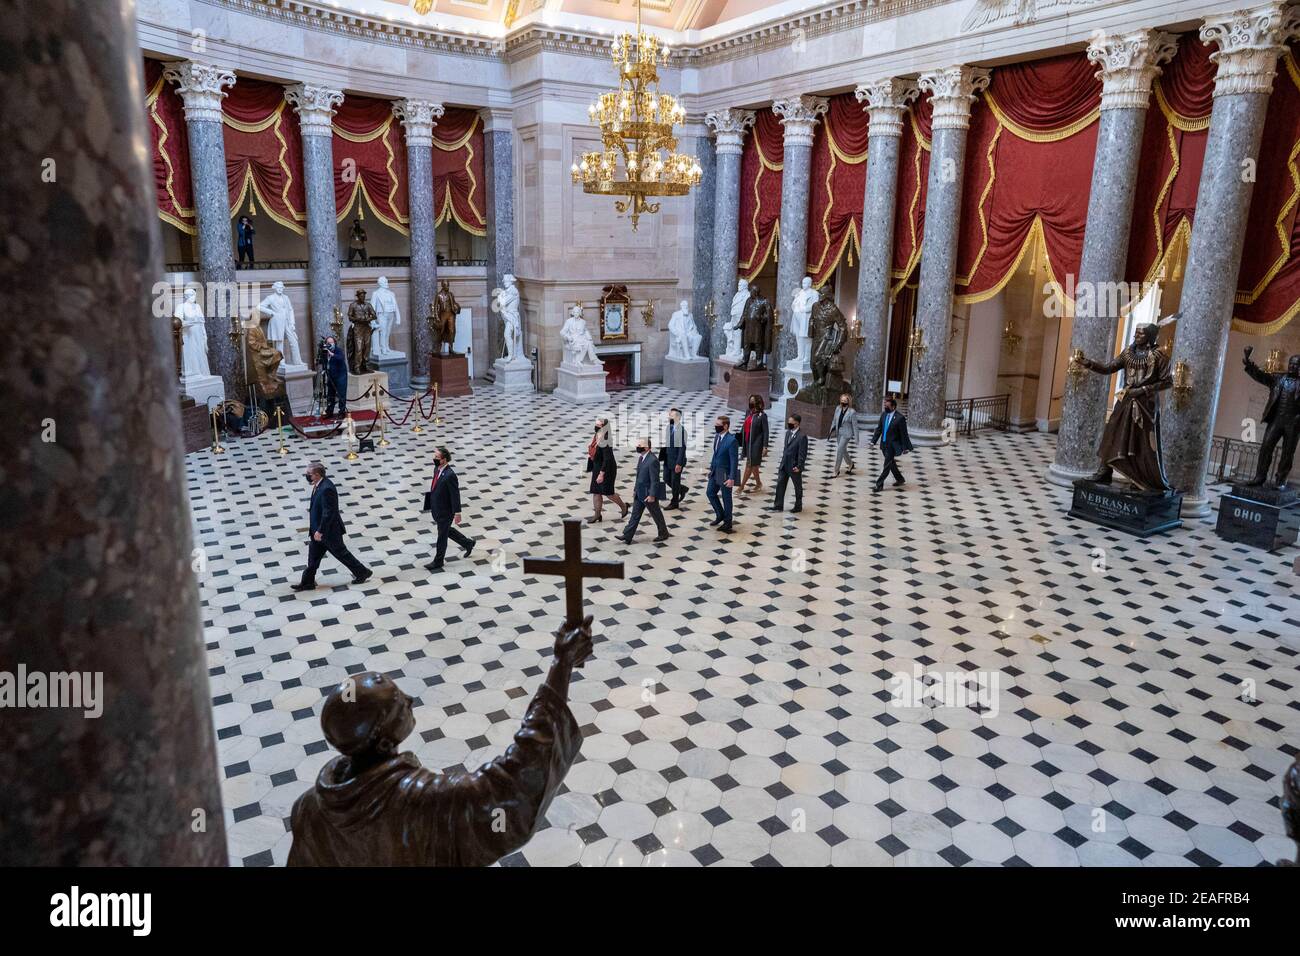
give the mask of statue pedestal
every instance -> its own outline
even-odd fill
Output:
[[[716,379],[711,386],[712,393],[719,398],[727,399],[731,374],[737,361],[723,356],[715,360]]]
[[[430,358],[430,388],[435,383],[439,386],[438,393],[440,398],[463,396],[472,394],[468,376],[468,365],[465,355],[450,355],[432,354]]]
[[[284,374],[285,390],[289,405],[294,415],[310,415],[313,409],[315,373],[309,369],[287,372]]]
[[[812,371],[810,367],[797,366],[792,362],[781,368],[782,378],[782,394],[791,399],[813,382]]]
[[[225,391],[221,377],[210,375],[186,375],[183,380],[183,391],[199,406],[208,407],[210,398],[219,403],[225,399]]]
[[[180,406],[183,443],[185,454],[209,447],[212,440],[211,418],[205,405],[197,404],[194,399],[187,395],[181,395]]]
[[[385,373],[378,371],[373,371],[358,375],[348,374],[348,401],[349,409],[356,410],[374,409],[375,394],[361,398],[374,383],[388,389],[388,378]],[[380,398],[384,397],[382,392],[379,392]]]
[[[1232,493],[1221,496],[1215,533],[1226,540],[1245,544],[1271,552],[1296,543],[1300,533],[1300,504],[1296,491],[1234,485]]]
[[[503,358],[498,358],[493,365],[495,377],[495,385],[507,392],[514,392],[531,391],[533,387],[532,375],[533,371],[532,363],[526,359],[517,359],[509,363]]]
[[[606,375],[603,366],[583,366],[575,368],[561,364],[557,370],[558,384],[554,394],[558,397],[577,404],[604,402],[606,398]]]
[[[785,404],[786,415],[797,414],[801,416],[800,430],[812,438],[823,439],[829,437],[830,430],[838,404],[821,405],[801,400],[787,393]]]
[[[703,357],[684,359],[673,357],[664,357],[663,382],[667,387],[686,392],[703,391],[709,389],[709,360]]]
[[[762,396],[767,405],[770,391],[770,376],[768,370],[744,370],[733,367],[728,374],[728,387],[726,395],[727,405],[732,409],[747,410],[749,395],[756,394]]]
[[[1180,513],[1183,495],[1177,492],[1166,494],[1140,492],[1124,486],[1098,483],[1086,478],[1073,482],[1073,502],[1068,515],[1141,537],[1164,532],[1181,526]]]
[[[391,356],[378,359],[379,371],[385,374],[388,380],[387,388],[398,397],[407,397],[411,394],[410,373],[409,361],[405,355],[395,353]]]

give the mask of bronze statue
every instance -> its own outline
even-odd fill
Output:
[[[263,329],[259,323],[246,327],[247,365],[251,379],[261,397],[268,400],[279,398],[284,392],[284,381],[279,375],[279,369],[284,356],[267,339]]]
[[[429,323],[434,354],[444,354],[455,355],[454,344],[456,329],[456,320],[460,307],[449,287],[446,280],[442,280],[439,289],[430,305]],[[448,352],[442,352],[445,344]]]
[[[1300,757],[1298,757],[1283,774],[1283,790],[1280,806],[1284,822],[1286,836],[1297,844],[1297,852],[1295,861],[1278,860],[1276,866],[1300,866]]]
[[[1254,479],[1244,483],[1245,487],[1257,487],[1267,484],[1271,487],[1285,490],[1292,467],[1300,431],[1300,355],[1291,355],[1286,373],[1270,373],[1258,367],[1251,359],[1253,347],[1244,348],[1244,369],[1249,376],[1271,390],[1261,419],[1267,426],[1258,458],[1258,465]],[[1275,452],[1280,442],[1281,449],[1273,482],[1268,482]]]
[[[349,325],[346,349],[350,374],[364,374],[371,371],[371,340],[373,331],[378,325],[378,317],[374,309],[366,300],[365,289],[357,289],[354,303],[349,305],[348,314]]]
[[[742,370],[756,369],[761,371],[766,368],[765,357],[770,351],[773,315],[771,305],[756,285],[751,285],[750,295],[745,305],[740,324],[742,338],[743,358],[736,368]],[[751,365],[751,352],[754,356],[756,364]]]
[[[298,797],[292,809],[289,866],[485,866],[520,848],[530,839],[579,751],[582,733],[566,702],[571,672],[592,653],[591,616],[576,626],[557,630],[551,669],[527,710],[512,744],[503,754],[471,772],[459,768],[444,772],[424,768],[412,752],[398,753],[398,746],[415,728],[411,699],[388,677],[371,671],[353,676],[335,688],[325,700],[320,720],[327,741],[342,754],[321,768],[314,788]]]
[[[1158,327],[1152,323],[1137,327],[1133,343],[1109,362],[1097,362],[1084,357],[1079,362],[1088,370],[1108,375],[1123,368],[1124,378],[1116,404],[1106,425],[1099,450],[1102,466],[1089,480],[1109,485],[1116,469],[1142,491],[1161,493],[1173,492],[1164,473],[1161,448],[1158,393],[1172,386],[1169,359],[1157,346]]]
[[[848,339],[847,319],[829,296],[827,289],[822,288],[820,300],[812,307],[810,329],[813,340],[811,359],[812,383],[800,391],[797,399],[819,405],[832,404],[844,390],[842,371],[842,350]]]

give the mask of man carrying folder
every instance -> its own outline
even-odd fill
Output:
[[[430,512],[437,529],[437,541],[434,561],[425,568],[433,573],[444,569],[444,559],[449,536],[464,549],[464,555],[468,558],[476,542],[463,534],[454,525],[459,525],[461,518],[461,505],[457,475],[450,466],[451,456],[446,446],[438,446],[434,453],[435,473],[425,497],[425,509]]]

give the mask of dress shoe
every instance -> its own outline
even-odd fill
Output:
[[[708,523],[712,526],[715,526],[719,524],[723,521],[723,517],[716,516]]]
[[[783,506],[777,505],[772,505],[769,510],[773,512],[783,512],[784,510]]]
[[[671,536],[666,533],[657,536],[653,539],[654,543],[657,543],[665,541]]]
[[[796,505],[791,509],[791,513],[798,513],[802,511],[802,505]]]
[[[436,573],[444,570],[444,565],[442,564],[431,563],[426,565],[425,566],[426,570]]]
[[[663,509],[665,511],[678,509],[678,504],[675,502],[670,502],[669,504],[664,506]]]
[[[837,469],[833,474],[832,478],[838,478],[840,474],[840,473]]]
[[[292,590],[297,591],[312,590],[317,587],[316,583],[314,581],[310,582],[301,582],[291,585]]]
[[[854,464],[849,464],[847,471],[848,475],[853,475],[854,471]]]
[[[586,518],[586,523],[591,524],[598,523],[602,521],[603,517],[599,515],[594,515]]]
[[[621,511],[620,520],[626,519],[627,516],[630,510],[630,505],[624,504]]]
[[[878,493],[882,491],[883,485],[878,483],[872,486],[873,492]]]
[[[733,531],[733,527],[731,523],[725,523],[720,526],[719,530],[725,533],[729,533]]]
[[[471,539],[469,545],[465,547],[463,554],[465,558],[469,558],[474,548],[476,543],[476,539]]]
[[[895,487],[901,486],[905,484],[905,480],[898,480],[894,482]]]
[[[617,539],[625,544],[630,546],[633,543],[631,538],[627,536],[623,535],[618,535]]]
[[[352,578],[352,583],[356,585],[364,584],[367,581],[373,576],[374,572],[369,569],[367,569]]]

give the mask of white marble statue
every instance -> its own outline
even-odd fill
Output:
[[[595,350],[595,346],[580,305],[575,305],[570,308],[569,316],[561,330],[561,337],[565,351],[563,364],[571,368],[581,368],[585,366],[598,366],[602,364]]]
[[[491,309],[501,317],[504,346],[504,360],[506,364],[514,364],[527,361],[523,355],[522,332],[519,310],[520,297],[514,275],[506,274],[503,278],[503,286],[493,289]]]
[[[738,363],[742,360],[741,345],[742,330],[740,326],[744,310],[750,296],[748,281],[742,278],[738,283],[738,290],[732,301],[729,320],[724,326],[724,331],[726,335],[726,351],[723,357],[730,361]]]
[[[273,284],[271,294],[264,298],[255,311],[268,316],[265,334],[268,342],[284,356],[282,368],[285,372],[304,367],[299,348],[293,307],[289,298],[284,291],[284,283],[276,280]]]
[[[689,308],[688,301],[682,300],[677,311],[672,314],[668,325],[669,339],[668,357],[683,360],[690,360],[699,357],[699,349],[702,339]]]
[[[208,345],[206,337],[205,318],[201,308],[198,304],[196,289],[185,289],[183,301],[177,306],[174,316],[182,321],[182,375],[186,378],[211,375],[208,359]]]
[[[797,353],[789,363],[790,367],[799,370],[810,371],[812,339],[811,334],[811,314],[813,307],[820,299],[820,292],[812,287],[812,279],[806,275],[802,280],[800,287],[794,293],[791,304],[791,319],[790,330],[797,342]]]
[[[389,287],[387,278],[382,276],[378,278],[378,287],[370,298],[370,303],[374,309],[379,321],[371,354],[377,359],[394,359],[405,358],[405,354],[392,348],[390,339],[393,330],[401,324],[400,312],[395,295]]]

